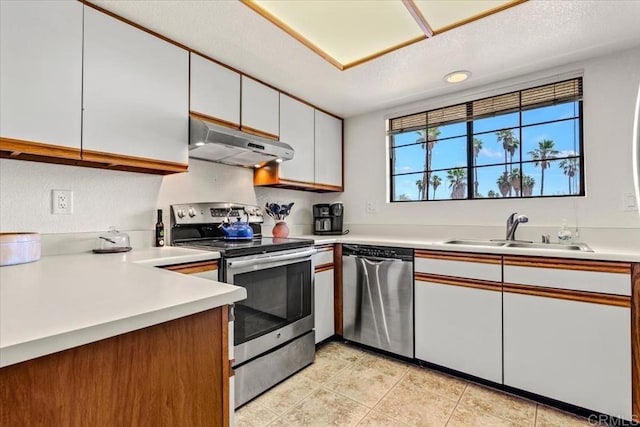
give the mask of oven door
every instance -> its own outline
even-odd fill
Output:
[[[224,261],[225,282],[246,288],[247,299],[235,303],[234,342],[234,353],[236,366],[285,343],[313,329],[313,273],[314,269],[312,255],[317,251],[311,247],[302,249],[228,259]]]

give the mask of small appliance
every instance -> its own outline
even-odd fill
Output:
[[[313,206],[314,224],[314,234],[321,235],[340,235],[344,234],[343,229],[343,221],[344,207],[342,202],[335,202],[328,204],[316,204]]]

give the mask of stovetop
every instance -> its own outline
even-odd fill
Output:
[[[232,241],[215,238],[190,240],[186,241],[174,242],[174,246],[178,246],[204,250],[218,251],[225,258],[268,253],[272,252],[309,247],[314,245],[314,240],[310,239],[286,238],[275,238],[263,237],[250,240],[240,240]]]

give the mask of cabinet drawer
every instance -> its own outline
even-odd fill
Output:
[[[334,264],[334,257],[333,246],[327,247],[317,247],[318,252],[314,256],[314,261],[316,267],[328,264]]]
[[[501,282],[502,278],[501,256],[495,255],[454,253],[450,252],[422,251],[419,250],[415,252],[415,273],[422,273],[474,279]]]
[[[631,296],[631,267],[629,263],[608,262],[538,258],[504,257],[504,284],[517,284],[611,294]]]

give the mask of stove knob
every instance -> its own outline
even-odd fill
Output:
[[[188,211],[188,216],[192,218],[196,216],[196,212],[194,208],[190,208]]]
[[[176,215],[180,218],[183,218],[185,215],[185,213],[183,209],[180,209],[176,211]]]

